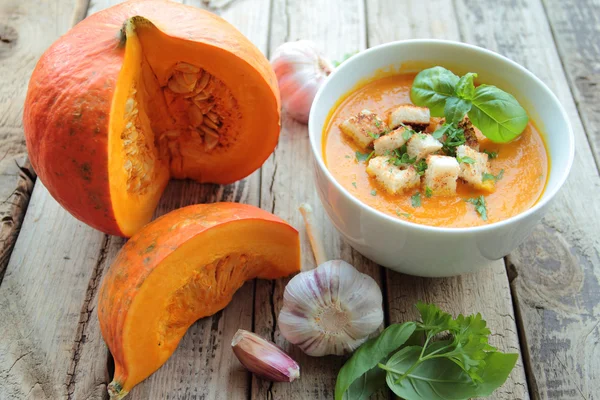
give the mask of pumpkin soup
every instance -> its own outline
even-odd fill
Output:
[[[477,74],[468,74],[460,79],[447,70],[437,67],[418,74],[400,74],[373,80],[344,97],[331,113],[323,135],[323,152],[325,163],[338,182],[359,200],[378,210],[398,218],[425,225],[448,227],[471,227],[497,222],[523,212],[535,204],[543,192],[549,168],[549,161],[542,136],[513,97],[492,86],[472,84]],[[441,76],[450,80],[449,89],[440,88],[439,82],[423,83],[423,78]],[[502,103],[499,118],[490,107],[494,101]],[[445,89],[449,95],[443,99]]]

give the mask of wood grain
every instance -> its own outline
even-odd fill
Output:
[[[307,126],[299,123],[284,115],[280,142],[275,152],[262,168],[261,208],[273,212],[289,222],[301,231],[303,269],[313,267],[315,263],[298,208],[302,202],[307,202],[314,206],[316,219],[320,222],[320,229],[330,258],[342,258],[381,282],[380,268],[355,252],[343,242],[336,231],[325,217],[314,187],[312,168],[312,157],[309,146]],[[270,52],[282,43],[302,39],[312,40],[332,59],[342,59],[344,54],[365,49],[366,30],[364,5],[362,0],[343,1],[339,0],[323,2],[316,0],[297,2],[274,0],[271,21]],[[301,367],[301,379],[291,383],[271,383],[252,378],[252,399],[321,399],[332,398],[337,373],[343,362],[342,358],[333,356],[318,358],[308,357],[297,348],[287,343],[280,333],[276,323],[282,300],[283,292],[288,280],[280,280],[272,282],[257,281],[255,304],[255,332],[274,341],[288,351]]]
[[[74,19],[79,17],[80,11],[77,7],[77,0],[60,0],[49,2],[10,0],[3,0],[0,4],[0,178],[0,253],[0,283],[26,211],[36,174],[27,160],[22,124],[22,112],[29,78],[38,59],[45,49],[59,36],[70,28]]]
[[[0,286],[0,355],[0,398],[64,399],[68,396],[74,365],[81,339],[80,330],[84,328],[90,297],[88,291],[89,285],[97,275],[97,260],[102,248],[104,235],[84,225],[69,215],[50,197],[42,184],[37,182],[22,229],[10,260],[4,280]]]
[[[597,165],[600,165],[600,43],[598,39],[600,35],[600,2],[596,0],[543,0],[544,7],[557,48],[582,122],[591,145]]]
[[[490,342],[502,351],[520,353],[520,348],[508,279],[503,261],[497,261],[483,267],[480,272],[453,278],[441,279],[429,279],[407,276],[386,269],[387,297],[391,324],[415,319],[418,315],[414,305],[418,300],[435,303],[452,314],[469,314],[481,312],[492,332]],[[443,0],[427,1],[409,1],[404,4],[402,12],[404,23],[388,24],[390,16],[397,12],[397,2],[390,0],[383,1],[371,0],[367,2],[369,47],[389,41],[416,38],[430,38],[460,40],[460,31],[453,3]],[[506,383],[489,398],[495,399],[528,399],[528,393],[523,362],[520,357],[517,364]]]
[[[500,52],[528,68],[550,87],[561,101],[570,118],[576,138],[576,155],[571,175],[544,220],[531,237],[510,256],[514,275],[512,286],[517,308],[529,366],[528,376],[533,398],[546,399],[594,399],[600,392],[598,376],[600,369],[600,242],[598,232],[600,217],[600,203],[590,197],[600,189],[600,180],[587,138],[576,108],[563,66],[570,64],[568,59],[561,60],[553,42],[552,33],[541,1],[486,1],[458,0],[457,13],[463,38],[472,43]],[[580,2],[570,2],[571,12],[585,12],[585,24],[582,19],[577,25],[582,30],[588,24],[593,24],[597,15],[590,15],[589,8],[579,8]]]

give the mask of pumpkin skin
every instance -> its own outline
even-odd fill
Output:
[[[169,178],[190,178],[200,182],[227,184],[243,178],[259,168],[276,146],[280,128],[280,102],[276,79],[267,59],[251,42],[225,20],[204,10],[162,0],[134,0],[117,5],[92,15],[78,24],[49,48],[40,59],[31,77],[24,110],[24,127],[27,146],[32,165],[51,195],[76,218],[108,234],[129,237],[149,221]],[[205,150],[208,139],[197,139],[192,135],[205,133],[185,126],[188,120],[180,116],[182,99],[170,99],[165,88],[175,65],[180,62],[193,64],[210,77],[211,99],[216,98],[214,109],[220,112],[218,144],[211,151]],[[148,155],[144,158],[125,154],[122,145],[128,115],[125,110],[128,95],[137,96],[140,117],[135,126]],[[130,162],[151,166],[138,173],[130,184],[126,169]],[[172,132],[181,132],[175,141],[162,140]],[[143,190],[136,189],[138,175],[145,178]]]
[[[300,249],[298,233],[293,227],[274,215],[255,207],[237,203],[216,203],[189,206],[169,213],[147,225],[125,244],[104,277],[99,293],[98,315],[102,334],[114,358],[115,372],[113,381],[108,387],[112,398],[122,398],[137,384],[159,368],[175,350],[180,340],[191,324],[200,318],[211,315],[225,307],[235,292],[245,281],[255,278],[273,279],[300,272]]]

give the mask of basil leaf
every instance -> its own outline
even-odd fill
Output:
[[[495,352],[488,355],[485,360],[485,365],[481,374],[482,383],[478,384],[477,391],[477,396],[489,396],[498,388],[503,385],[516,363],[519,355],[515,353],[507,353]]]
[[[481,133],[492,141],[498,143],[505,143],[514,139],[520,135],[528,124],[528,115],[515,98],[511,95],[494,86],[488,85],[481,85],[475,89],[475,94],[472,100],[472,107],[468,113],[470,120],[481,132]]]
[[[394,324],[385,329],[378,337],[370,339],[358,348],[347,362],[343,366],[338,374],[335,389],[335,400],[350,399],[365,399],[385,384],[385,372],[376,367],[378,363],[387,358],[389,354],[400,347],[409,339],[416,329],[416,325],[413,321],[401,324]]]
[[[444,114],[446,119],[446,123],[451,124],[458,124],[471,109],[472,103],[468,100],[466,100],[454,97],[451,97],[446,100],[446,102],[444,110]]]
[[[474,80],[477,76],[477,73],[468,73],[461,77],[456,87],[456,95],[463,99],[470,100],[474,97],[475,91]]]
[[[386,364],[386,368],[393,369],[394,373],[388,370],[386,376],[386,381],[391,390],[398,396],[406,400],[465,400],[478,395],[477,388],[468,375],[458,365],[446,358],[440,358],[423,361],[404,378],[400,382],[396,383],[399,378],[416,364],[422,349],[422,346],[411,346],[402,349],[391,357]]]
[[[428,107],[432,116],[439,117],[444,116],[444,107],[447,99],[455,95],[455,88],[460,78],[450,71],[442,67],[437,66],[422,71],[416,76],[411,89],[410,96],[412,102],[419,106]]]

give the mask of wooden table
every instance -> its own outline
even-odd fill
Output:
[[[394,273],[368,261],[341,240],[324,215],[318,203],[312,179],[307,128],[284,116],[280,145],[260,170],[241,182],[229,186],[203,185],[183,181],[171,182],[156,214],[196,202],[235,201],[258,205],[293,223],[302,233],[303,263],[314,264],[297,205],[305,200],[315,205],[330,256],[347,260],[376,279],[384,289],[386,324],[414,318],[416,300],[434,302],[450,312],[482,312],[494,333],[490,340],[503,351],[520,352],[521,356],[507,383],[492,396],[497,399],[600,399],[600,213],[598,164],[600,155],[600,2],[596,0],[229,0],[185,0],[189,4],[211,10],[229,20],[267,54],[283,42],[302,38],[314,40],[333,58],[385,42],[413,38],[441,38],[472,43],[499,52],[529,68],[556,93],[569,114],[576,138],[576,158],[571,176],[548,214],[529,239],[506,259],[494,263],[480,273],[448,279],[423,279]],[[0,0],[0,171],[1,224],[0,283],[0,399],[106,399],[106,386],[112,376],[112,360],[99,332],[96,309],[98,283],[125,240],[103,234],[70,217],[49,195],[26,159],[21,119],[28,78],[39,56],[55,39],[82,18],[118,2],[109,0]],[[285,342],[275,324],[286,280],[248,282],[225,310],[192,325],[176,352],[160,370],[132,391],[131,399],[332,399],[336,374],[344,360],[338,357],[310,358]],[[246,373],[232,355],[229,342],[237,328],[251,329],[285,347],[302,367],[302,378],[293,384],[267,383]],[[386,392],[377,398],[392,397]]]

